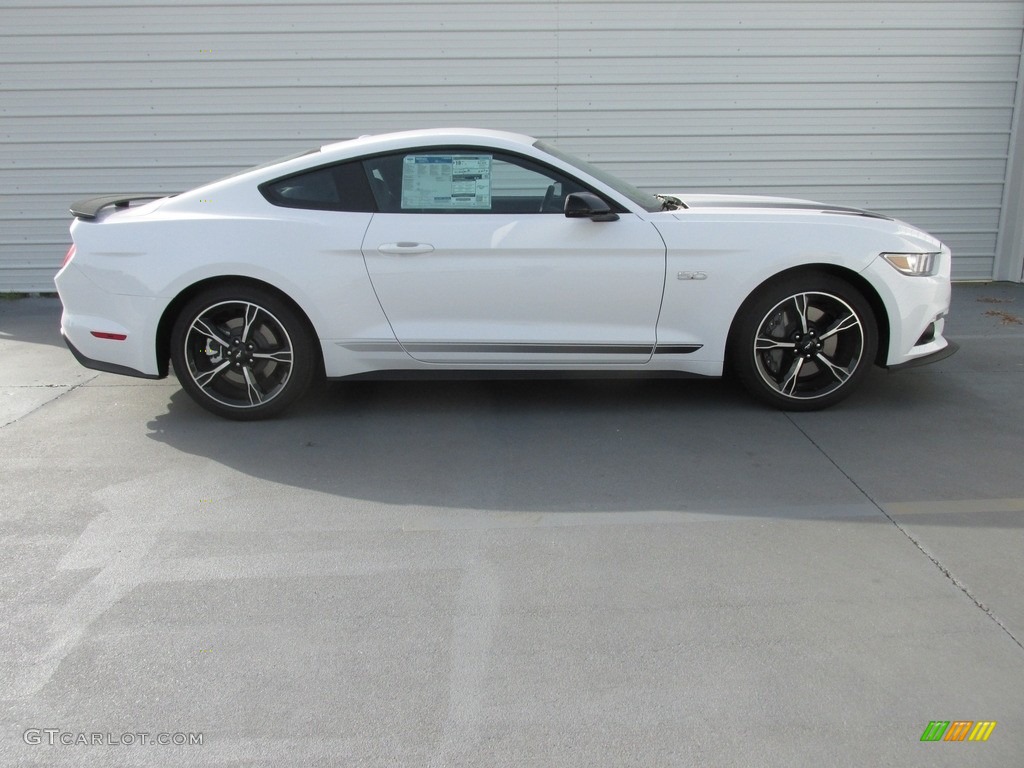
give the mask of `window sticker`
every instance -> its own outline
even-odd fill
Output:
[[[492,155],[407,155],[403,162],[402,197],[402,209],[469,210],[491,210],[491,173]]]

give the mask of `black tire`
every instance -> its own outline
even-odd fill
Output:
[[[202,292],[187,303],[179,314],[171,334],[171,357],[175,373],[183,388],[196,403],[216,415],[235,420],[258,420],[279,414],[306,391],[318,370],[319,358],[314,337],[307,325],[290,306],[272,293],[256,286],[226,285]]]
[[[733,323],[727,358],[731,368],[748,391],[761,401],[784,410],[807,411],[827,408],[846,398],[861,384],[875,360],[878,346],[878,326],[871,307],[860,292],[839,277],[822,273],[803,273],[784,277],[763,285],[744,304]]]

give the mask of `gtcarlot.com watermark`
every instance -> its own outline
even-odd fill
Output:
[[[29,728],[24,731],[23,736],[24,743],[31,746],[41,745],[50,746],[203,746],[204,734],[200,732],[193,733],[177,732],[138,732],[128,731],[119,733],[109,732],[81,732],[69,731],[57,728]]]

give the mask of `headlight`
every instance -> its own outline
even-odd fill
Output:
[[[913,276],[934,276],[938,270],[940,253],[882,253],[881,255],[886,261],[903,274]]]

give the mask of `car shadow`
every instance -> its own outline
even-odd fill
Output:
[[[956,356],[933,365],[892,373],[875,368],[859,391],[838,406],[821,412],[783,413],[757,404],[731,379],[658,379],[381,382],[348,380],[325,385],[274,421],[230,422],[210,416],[179,390],[171,397],[167,411],[149,422],[149,437],[190,455],[201,456],[252,477],[337,497],[412,507],[536,512],[712,510],[722,514],[828,518],[845,515],[892,524],[879,508],[890,502],[955,499],[1010,499],[1024,496],[1015,463],[1024,451],[1024,404],[1016,390],[1024,354],[1024,343],[994,333],[973,288],[958,287],[961,310],[956,329],[970,340]],[[977,525],[983,519],[945,515],[945,525]],[[1024,526],[1016,519],[998,525]]]
[[[1020,378],[986,373],[987,357],[956,356],[931,366],[893,373],[873,369],[862,389],[840,405],[821,412],[785,413],[758,405],[732,379],[660,379],[383,382],[345,381],[324,385],[277,420],[235,423],[210,416],[179,390],[172,395],[166,412],[149,421],[149,437],[187,454],[201,456],[255,478],[346,499],[422,508],[540,512],[709,512],[720,515],[831,519],[845,517],[892,524],[879,508],[890,502],[954,499],[1004,499],[1024,496],[1013,465],[1024,450],[1024,436],[1017,427],[1024,416],[1024,403],[1011,395]],[[985,525],[985,517],[942,516],[944,525]],[[1024,516],[994,518],[991,525],[1022,527]]]
[[[605,380],[569,381],[344,382],[330,384],[292,409],[284,418],[262,422],[231,422],[211,417],[179,391],[172,396],[167,412],[149,422],[150,437],[188,454],[199,455],[256,478],[338,497],[401,506],[449,509],[548,512],[710,511],[714,513],[827,519],[849,515],[888,523],[794,417],[756,404],[731,380]],[[828,413],[845,412],[846,421],[862,422],[876,417],[886,396],[876,380],[860,404],[845,404]],[[799,418],[812,426],[824,414],[802,414]],[[930,397],[945,397],[939,388]]]

